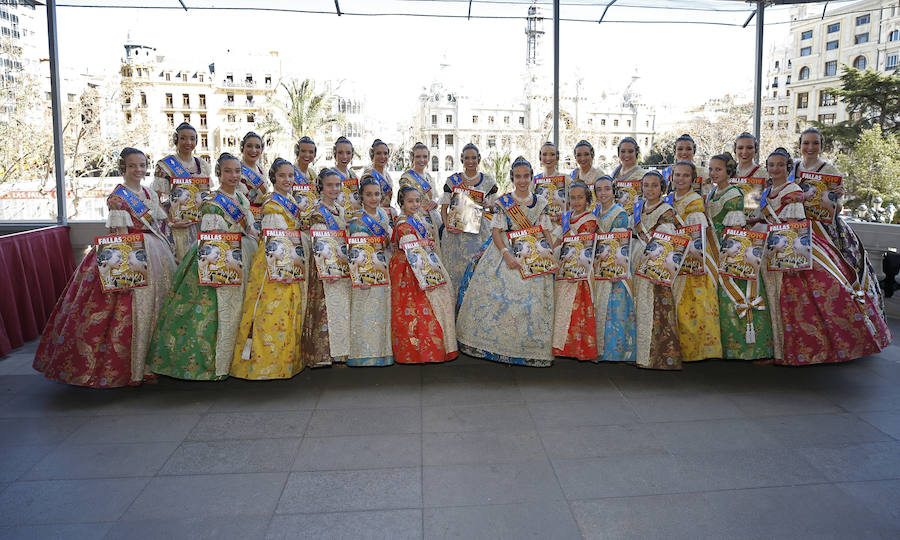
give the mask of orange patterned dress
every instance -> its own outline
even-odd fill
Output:
[[[569,357],[584,361],[597,359],[596,325],[590,279],[583,281],[557,281],[555,289],[556,296],[554,321],[553,352],[555,356]],[[576,233],[594,233],[597,228],[596,218],[592,212],[587,211],[573,220],[570,229]]]

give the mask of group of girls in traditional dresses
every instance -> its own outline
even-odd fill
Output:
[[[526,158],[518,157],[510,168],[511,191],[499,194],[497,180],[479,170],[481,155],[476,145],[466,144],[460,157],[464,169],[438,185],[426,170],[430,150],[419,142],[410,151],[412,168],[402,174],[395,190],[386,168],[391,151],[378,139],[369,148],[371,163],[358,178],[351,166],[354,145],[342,136],[334,145],[335,167],[315,172],[316,142],[305,136],[295,145],[295,162],[276,158],[267,172],[260,166],[264,140],[251,131],[241,140],[241,155],[222,154],[213,166],[220,185],[201,199],[199,224],[173,218],[159,199],[172,196],[171,178],[207,178],[213,167],[193,155],[197,131],[185,123],[174,133],[175,153],[156,164],[152,190],[140,186],[149,165],[141,150],[125,148],[118,164],[124,180],[107,199],[110,233],[143,233],[148,262],[148,287],[102,293],[94,251],[85,258],[51,315],[33,365],[50,378],[71,384],[103,388],[139,384],[160,375],[189,380],[220,380],[229,376],[254,380],[291,378],[305,368],[345,363],[353,367],[446,362],[463,354],[504,363],[544,368],[560,357],[597,362],[624,362],[651,369],[681,369],[682,363],[708,359],[748,360],[787,365],[805,365],[844,361],[878,352],[890,344],[878,282],[858,238],[839,214],[832,223],[812,222],[812,271],[768,272],[762,264],[760,280],[742,280],[718,275],[718,252],[726,227],[765,230],[766,225],[805,219],[802,189],[791,179],[802,171],[838,173],[820,158],[822,136],[809,129],[800,138],[801,159],[796,165],[781,147],[769,155],[764,167],[756,163],[757,139],[745,132],[736,139],[733,150],[711,157],[708,169],[693,164],[694,141],[686,134],[674,143],[679,162],[664,171],[640,169],[638,142],[627,137],[618,144],[619,164],[609,176],[593,166],[594,150],[586,140],[574,146],[577,168],[565,177],[566,212],[552,216],[547,199],[534,193],[536,179],[559,176],[559,151],[551,142],[542,145],[538,175]],[[635,274],[623,280],[558,281],[552,272],[524,279],[506,233],[537,227],[539,243],[557,252],[568,234],[628,232],[631,240],[621,248],[636,270],[654,232],[675,234],[678,227],[698,226],[706,241],[701,273],[678,276],[670,286]],[[321,278],[312,257],[315,230],[382,238],[385,259],[378,259],[389,285],[351,287],[350,278]],[[229,255],[244,262],[241,286],[200,285],[197,232],[239,233],[241,246]],[[301,279],[285,282],[269,279],[264,229],[300,231],[295,253],[303,265]],[[445,284],[423,291],[401,244],[429,240],[442,261]],[[444,229],[455,188],[477,191],[484,213],[478,233]],[[764,178],[767,185],[758,211],[744,212],[745,195],[734,179]],[[618,181],[640,180],[640,195],[632,208],[623,206]],[[349,212],[341,202],[342,185],[352,178],[361,208]],[[304,213],[297,186],[317,192],[315,207]]]

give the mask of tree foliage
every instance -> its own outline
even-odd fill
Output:
[[[847,206],[852,208],[862,203],[871,206],[874,196],[881,196],[885,203],[891,202],[900,203],[900,140],[896,134],[883,133],[880,125],[876,124],[873,127],[863,130],[852,152],[838,155],[835,163],[845,176],[845,190],[848,196]]]
[[[272,102],[275,107],[281,114],[283,123],[277,119],[264,123],[263,130],[266,135],[289,132],[289,136],[295,141],[304,136],[309,136],[315,139],[325,129],[342,122],[342,116],[333,114],[333,96],[326,92],[317,93],[315,89],[315,82],[309,78],[299,81],[295,79],[279,82],[279,90]]]
[[[498,192],[500,194],[506,193],[513,187],[510,178],[510,168],[512,159],[509,150],[501,152],[492,152],[484,161],[485,170],[496,180]]]
[[[810,122],[822,131],[826,139],[826,144],[838,143],[845,148],[854,148],[863,131],[871,128],[877,125],[882,132],[888,134],[900,134],[900,73],[883,74],[873,69],[860,70],[843,64],[840,87],[827,89],[841,100],[845,106],[850,119],[833,125],[824,125],[816,121]]]

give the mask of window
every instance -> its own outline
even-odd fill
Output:
[[[226,100],[227,104],[232,105],[234,104],[234,94],[232,93],[227,93],[226,96]]]
[[[265,75],[264,82],[266,86],[270,86],[272,83],[272,76],[270,75]]]
[[[524,126],[525,124],[525,117],[523,116],[519,116],[519,125]]]
[[[236,121],[236,115],[232,113],[228,113],[230,114],[227,114],[227,121],[231,123],[237,122]]]
[[[207,115],[202,113],[199,115],[200,119],[200,126],[202,127],[206,127],[207,125]]]
[[[246,104],[249,105],[253,105],[254,101],[254,95],[252,94],[248,94],[246,97]]]
[[[788,125],[788,121],[784,120],[781,120],[777,122],[777,125],[779,129],[787,129]]]
[[[125,98],[125,105],[130,106],[132,100],[131,95],[126,95]],[[7,66],[9,62],[7,58],[6,60],[7,64]]]
[[[589,118],[588,121],[588,125],[593,125],[593,118]]]
[[[164,76],[164,77],[166,81],[170,81],[171,79],[171,74],[170,72],[166,72]]]
[[[146,93],[142,92],[140,93],[141,101],[141,106],[146,107],[147,105],[147,98]]]
[[[431,147],[434,148],[438,148],[439,146],[439,135],[433,134],[431,136]]]
[[[437,156],[432,156],[431,161],[431,170],[436,173],[439,169],[439,160]]]
[[[853,63],[853,67],[859,70],[865,70],[867,66],[867,60],[865,56],[859,56],[854,59]]]
[[[453,122],[453,115],[446,115],[445,120],[447,124],[452,124]]]
[[[819,106],[831,106],[836,105],[837,101],[835,96],[826,91],[820,91],[820,95]]]
[[[183,116],[183,122],[190,124],[192,119],[191,118],[191,114],[189,113],[185,113],[181,116]]]
[[[837,23],[833,23],[828,25],[827,29],[827,33],[832,33],[839,32],[840,28],[840,24],[839,22]]]
[[[510,123],[510,116],[504,116],[504,117],[503,121],[505,125],[509,125]]]
[[[489,115],[488,118],[488,124],[493,125],[494,123],[494,117],[493,115]]]
[[[452,134],[446,134],[445,137],[445,145],[449,146],[453,146],[454,144],[454,135]]]
[[[255,114],[253,113],[248,113],[246,119],[247,122],[250,123],[254,123],[255,121]]]
[[[229,84],[234,82],[234,77],[232,73],[227,73],[225,79],[227,84],[228,82]]]
[[[826,50],[834,50],[839,48],[839,42],[838,40],[834,40],[826,43]]]
[[[201,109],[205,109],[206,107],[206,95],[204,94],[199,94],[198,99],[199,97],[199,105]]]
[[[888,55],[886,62],[886,69],[896,69],[898,65],[898,54]]]
[[[856,24],[857,26],[867,24],[870,22],[870,14],[867,14],[856,17]]]
[[[183,107],[190,107],[190,98],[189,94],[183,94]]]
[[[786,77],[786,80],[785,85],[790,85],[791,83],[791,76],[789,73]],[[789,93],[789,90],[788,91]]]
[[[127,112],[126,111],[125,116],[126,123],[130,124],[132,121],[132,114],[131,112]]]
[[[165,94],[166,102],[165,100],[166,107],[173,107],[173,96],[170,92]]]
[[[606,119],[601,119],[601,126],[605,126],[606,124]]]
[[[616,126],[620,125],[619,124],[619,120],[618,119],[614,119],[613,125]]]
[[[837,61],[830,61],[825,63],[825,76],[832,76],[836,75],[837,69]]]
[[[452,171],[454,166],[454,162],[453,157],[449,155],[445,157],[445,171]]]
[[[811,30],[807,30],[802,32],[801,36],[801,40],[805,40],[810,39],[813,37],[813,31]]]
[[[245,78],[245,82],[251,85],[254,83],[252,74],[246,74]]]
[[[808,107],[808,99],[809,95],[807,92],[797,93],[797,109],[804,109]]]
[[[900,40],[900,30],[895,29],[890,32],[888,37],[888,41],[896,41]]]
[[[819,114],[818,119],[819,123],[827,125],[834,125],[836,116],[833,112],[829,114]]]
[[[207,148],[208,144],[208,135],[204,133],[200,135],[200,144],[201,148]]]
[[[787,114],[788,112],[788,106],[784,105],[778,107],[778,113],[781,114]]]
[[[777,97],[777,89],[773,90],[773,92],[772,97],[775,98]]]
[[[473,115],[472,118],[472,122],[473,124],[477,124],[479,119],[478,115]]]
[[[649,120],[646,120],[645,123],[645,127],[649,127]]]
[[[169,125],[170,126],[174,126],[174,114],[172,113],[166,113],[167,121],[167,122]]]
[[[432,114],[431,117],[431,122],[432,126],[436,126],[438,123],[438,119],[437,114]]]
[[[631,119],[627,120],[627,126],[630,127],[631,127],[632,123]]]
[[[869,40],[869,36],[868,32],[864,33],[855,35],[854,40],[854,44],[863,44],[868,42]]]
[[[476,135],[478,134],[472,136],[472,140],[473,144],[478,145],[482,144],[481,143],[480,135]]]
[[[777,88],[778,86],[778,77],[774,77],[772,85],[772,87]]]
[[[781,69],[780,68],[780,62],[777,60],[776,60],[774,65],[774,69],[777,70]]]
[[[487,137],[487,147],[490,148],[495,148],[496,146],[496,136],[492,135]]]
[[[807,56],[811,55],[811,47],[809,46],[805,46],[807,47],[802,47],[800,51],[800,56]]]
[[[773,115],[774,113],[774,107],[766,107],[764,110],[764,114],[767,115]]]
[[[809,78],[809,74],[810,72],[808,67],[805,66],[800,69],[798,78],[800,79],[798,80],[806,80]]]
[[[774,121],[766,121],[765,125],[767,129],[773,129],[774,127]]]

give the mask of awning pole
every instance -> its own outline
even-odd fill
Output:
[[[58,44],[56,12],[56,0],[47,0],[48,46],[49,50],[51,93],[51,103],[53,131],[54,166],[56,185],[57,221],[58,225],[67,225],[65,171],[63,144],[62,115],[61,97],[59,79]]]
[[[765,0],[758,0],[756,14],[756,53],[755,76],[754,99],[754,110],[753,133],[758,139],[761,135],[761,111],[762,89],[762,74],[763,52],[764,18]]]
[[[553,4],[554,44],[554,59],[553,64],[554,92],[553,115],[553,141],[559,148],[559,108],[560,96],[559,92],[560,86],[559,69],[560,47],[560,0],[554,0]]]

